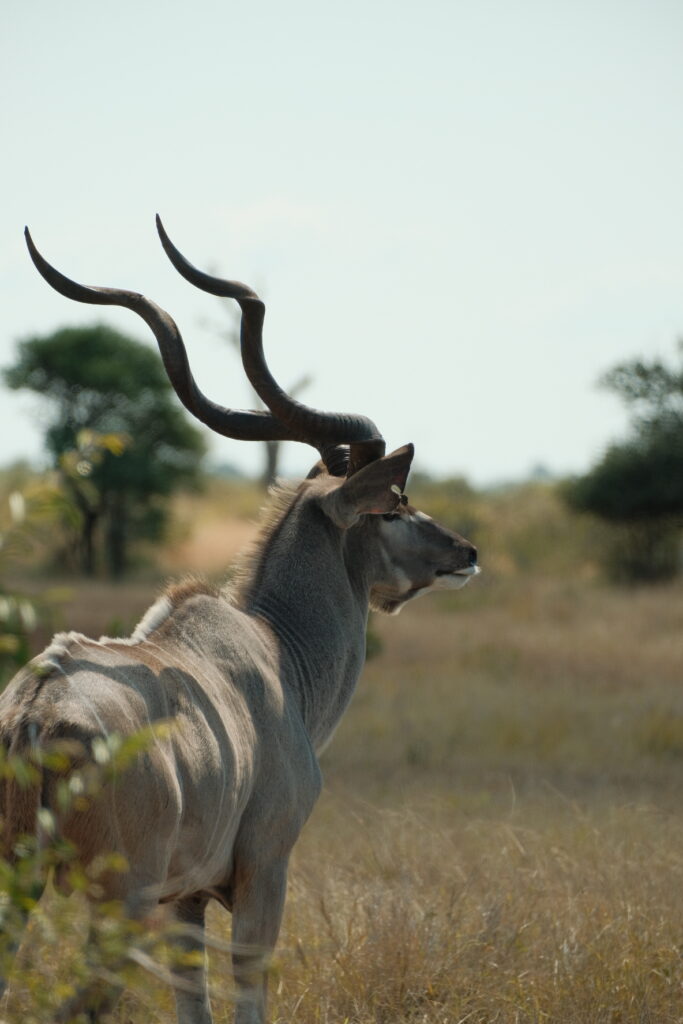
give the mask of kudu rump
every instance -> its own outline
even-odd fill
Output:
[[[241,308],[241,354],[247,376],[267,411],[234,411],[206,399],[193,380],[181,334],[169,314],[141,295],[130,291],[77,285],[48,264],[25,233],[32,260],[45,280],[64,296],[86,303],[123,306],[136,312],[154,332],[171,383],[187,410],[214,431],[237,440],[298,440],[318,450],[320,459],[300,486],[281,495],[238,582],[222,590],[196,584],[172,587],[153,605],[129,639],[90,639],[75,633],[61,634],[14,679],[0,697],[0,740],[8,753],[30,757],[60,740],[76,741],[87,759],[112,734],[128,735],[168,718],[174,724],[84,811],[59,812],[56,773],[43,769],[42,783],[27,790],[4,785],[4,839],[11,858],[19,835],[36,834],[40,808],[53,811],[61,834],[74,845],[83,866],[114,850],[126,858],[128,871],[103,877],[101,899],[122,901],[128,915],[141,920],[160,902],[172,904],[177,920],[189,925],[184,945],[202,953],[205,906],[213,898],[232,913],[233,969],[237,991],[235,1017],[237,1024],[261,1024],[265,1019],[267,957],[277,939],[285,897],[288,856],[321,790],[321,776],[316,755],[333,733],[354,691],[364,660],[368,609],[397,613],[407,601],[428,591],[461,588],[478,570],[474,546],[411,506],[403,493],[413,454],[412,444],[385,455],[385,443],[374,422],[363,416],[322,412],[302,405],[283,392],[268,370],[261,343],[265,306],[251,288],[200,272],[174,247],[157,217],[160,240],[174,267],[193,285],[212,294],[236,299]],[[205,1024],[212,1020],[202,956],[181,970],[175,994],[179,1022]],[[68,880],[57,872],[56,885],[68,889]]]

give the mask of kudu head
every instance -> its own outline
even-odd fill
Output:
[[[197,269],[174,247],[157,215],[157,227],[163,247],[175,268],[194,286],[216,296],[236,299],[242,312],[240,336],[242,363],[252,386],[267,408],[263,410],[235,410],[222,407],[209,400],[199,389],[193,377],[181,333],[169,314],[141,294],[126,290],[79,285],[56,270],[38,253],[27,227],[25,234],[31,258],[44,279],[61,294],[84,303],[121,306],[133,310],[148,324],[156,338],[169,379],[183,404],[195,417],[218,433],[234,439],[268,441],[301,441],[317,449],[321,460],[310,473],[310,496],[337,527],[364,539],[363,550],[372,577],[371,604],[381,610],[396,613],[408,599],[432,590],[459,588],[478,572],[475,548],[467,541],[443,527],[409,505],[404,490],[414,451],[411,444],[385,456],[385,441],[373,422],[365,416],[318,411],[293,399],[282,390],[269,371],[263,351],[262,330],[266,307],[253,290],[241,283],[218,278]]]
[[[413,444],[409,444],[368,464],[325,493],[321,501],[323,509],[336,525],[345,530],[353,529],[359,533],[366,559],[373,561],[370,601],[374,610],[397,614],[408,600],[434,590],[459,589],[478,571],[476,548],[464,538],[435,522],[432,518],[411,505],[404,491],[414,452]]]

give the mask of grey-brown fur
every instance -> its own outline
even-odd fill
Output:
[[[255,320],[243,338],[245,366],[262,399],[277,410],[277,421],[260,412],[255,425],[313,443],[318,428],[324,464],[297,488],[281,495],[256,547],[233,586],[218,591],[194,580],[172,587],[153,605],[128,641],[63,634],[17,676],[0,697],[0,741],[10,752],[26,754],[62,738],[74,743],[81,759],[92,757],[93,743],[113,733],[129,735],[156,722],[171,720],[173,726],[85,811],[59,816],[53,778],[46,773],[40,786],[18,794],[10,785],[0,791],[9,852],[17,835],[35,829],[39,804],[55,812],[63,836],[74,843],[85,865],[101,853],[120,852],[128,861],[129,871],[103,878],[102,899],[121,899],[129,915],[143,919],[159,902],[170,903],[179,921],[192,926],[184,945],[201,952],[205,905],[213,898],[232,912],[233,966],[238,993],[235,1024],[264,1024],[267,959],[276,941],[284,902],[288,856],[319,794],[321,783],[317,754],[329,740],[351,698],[364,661],[367,616],[370,606],[394,613],[415,596],[436,589],[462,587],[478,570],[473,546],[404,503],[402,497],[413,454],[410,444],[382,458],[384,444],[371,421],[291,408],[270,380],[258,346],[258,306]],[[176,346],[182,343],[170,318],[139,295],[76,285],[52,269],[32,247],[34,262],[56,289],[79,300],[123,304],[143,315],[156,334],[174,385],[187,405],[210,420],[219,416],[199,394]],[[180,1024],[211,1024],[205,968],[189,967],[175,993]],[[220,409],[221,429],[243,436],[258,437],[248,416]],[[218,282],[242,303],[244,317],[257,299],[244,286]],[[215,281],[180,263],[193,282],[215,291]],[[351,449],[342,444],[350,430]]]

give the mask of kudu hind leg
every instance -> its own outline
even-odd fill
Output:
[[[178,983],[175,989],[175,998],[178,1024],[213,1024],[208,989],[204,937],[206,898],[198,896],[192,896],[178,901],[175,905],[175,916],[179,925],[184,928],[176,938],[174,946],[182,958],[191,959],[195,962],[174,964],[173,971]]]
[[[270,957],[278,937],[285,901],[287,874],[287,860],[283,859],[267,866],[248,871],[244,880],[240,884],[238,871],[234,892],[233,905],[232,940],[235,947],[232,958],[237,997],[235,1024],[264,1024],[266,1011],[267,974]]]

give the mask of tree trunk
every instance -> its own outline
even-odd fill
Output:
[[[265,464],[261,479],[262,486],[267,489],[271,487],[276,481],[278,466],[281,442],[277,441],[267,441],[264,443],[265,449]]]
[[[81,508],[83,518],[79,543],[79,558],[81,570],[85,576],[92,577],[96,575],[96,548],[95,544],[96,534],[96,529],[99,517],[98,513],[92,510]]]
[[[109,496],[108,506],[106,536],[105,540],[107,568],[110,578],[119,579],[125,574],[127,566],[127,529],[126,502],[124,494],[120,492],[115,492]]]

